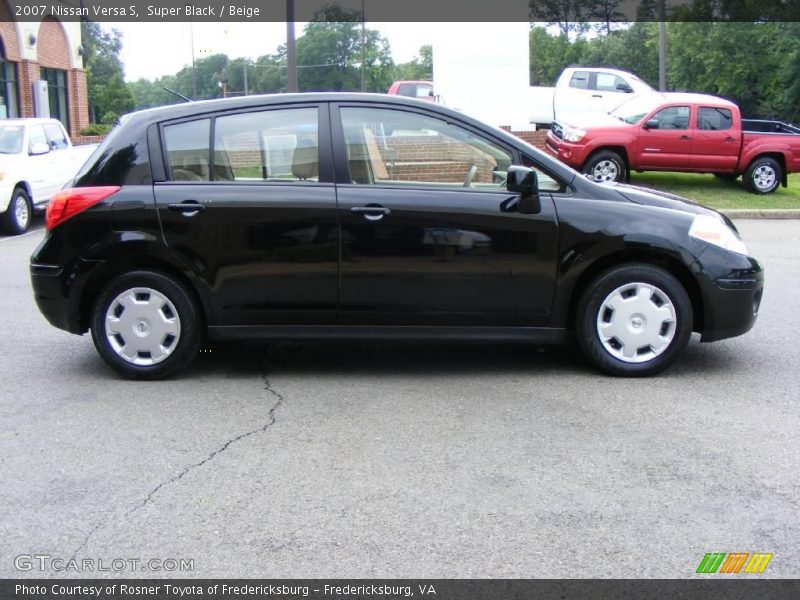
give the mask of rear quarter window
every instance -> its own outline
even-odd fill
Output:
[[[169,173],[169,178],[174,181],[210,181],[209,159],[210,155],[209,143],[210,139],[210,118],[171,125],[164,127],[164,133],[165,151]]]

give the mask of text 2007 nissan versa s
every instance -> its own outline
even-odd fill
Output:
[[[31,258],[32,285],[39,308],[52,325],[80,335],[90,329],[97,351],[119,374],[136,379],[160,378],[190,363],[207,335],[210,340],[321,338],[514,339],[549,344],[568,340],[572,331],[591,364],[614,375],[650,375],[672,364],[695,330],[708,342],[743,334],[754,325],[762,295],[763,272],[728,218],[681,198],[623,185],[599,185],[513,136],[438,105],[385,96],[350,94],[302,94],[254,97],[190,103],[131,114],[108,136],[68,189],[57,194],[47,209],[46,236]]]

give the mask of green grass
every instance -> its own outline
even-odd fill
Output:
[[[779,187],[773,194],[758,195],[747,192],[739,179],[732,181],[725,181],[708,174],[648,172],[644,173],[632,173],[631,184],[657,189],[685,197],[712,208],[721,209],[800,209],[800,173],[790,174],[788,180],[788,188]]]

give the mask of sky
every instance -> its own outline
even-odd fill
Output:
[[[141,23],[102,23],[105,29],[117,28],[123,35],[122,60],[125,68],[126,80],[133,81],[141,78],[152,79],[176,72],[186,65],[190,65],[192,58],[192,28],[194,33],[194,52],[197,59],[217,53],[225,53],[231,58],[245,57],[254,58],[266,54],[274,53],[278,45],[286,43],[286,23],[263,22],[197,23]],[[401,63],[409,61],[418,53],[420,46],[431,43],[434,37],[446,35],[447,23],[389,23],[367,22],[367,28],[376,29],[390,41],[394,62]],[[302,33],[304,23],[297,23],[295,29],[298,38]]]

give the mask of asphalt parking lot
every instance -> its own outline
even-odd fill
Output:
[[[771,552],[775,555],[763,577],[800,577],[800,384],[800,221],[739,221],[739,226],[752,253],[767,266],[767,283],[759,322],[747,336],[714,344],[692,343],[680,361],[663,376],[642,380],[613,379],[593,372],[573,348],[542,350],[522,345],[346,343],[215,346],[177,379],[138,384],[117,378],[98,358],[88,337],[73,336],[50,327],[35,308],[28,277],[28,257],[43,236],[41,229],[20,238],[0,238],[0,577],[51,576],[54,571],[17,571],[15,556],[41,554],[64,559],[195,559],[193,572],[121,572],[127,576],[262,577],[691,577],[705,552]],[[65,572],[66,576],[105,576],[96,572]]]

